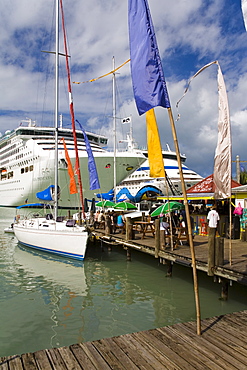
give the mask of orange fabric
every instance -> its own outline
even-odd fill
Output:
[[[63,139],[63,144],[65,152],[65,156],[68,166],[68,172],[70,179],[70,194],[74,194],[77,193],[77,188],[75,179],[74,174],[73,168],[71,162],[66,145],[64,138]]]

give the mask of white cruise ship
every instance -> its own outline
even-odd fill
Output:
[[[37,203],[36,193],[41,191],[54,183],[54,128],[50,127],[37,127],[30,120],[27,126],[20,126],[12,131],[6,131],[0,140],[0,206],[15,207],[27,203]],[[104,149],[107,144],[107,137],[87,132],[96,163],[101,188],[96,192],[105,192],[114,187],[114,153]],[[78,203],[79,194],[69,195],[69,179],[62,139],[59,148],[59,155],[58,181],[60,189],[60,195],[59,206],[62,208],[74,208]],[[116,183],[119,183],[130,174],[134,172],[145,160],[144,155],[131,152],[123,151],[121,152],[116,152]],[[88,158],[83,135],[81,131],[77,131],[78,146],[84,198],[92,199],[95,195],[95,191],[89,190]],[[75,157],[72,129],[59,128],[59,138],[64,138],[68,149],[72,165],[75,163]]]
[[[167,181],[163,178],[151,178],[149,175],[149,167],[148,154],[147,150],[140,150],[136,149],[136,145],[130,135],[127,140],[128,144],[128,152],[134,151],[137,153],[141,153],[146,157],[146,161],[134,172],[121,182],[116,188],[116,200],[119,201],[128,200],[137,203],[144,199],[150,198],[159,195],[167,195],[167,190],[169,195],[181,195],[182,193],[181,184],[178,165],[177,161],[176,152],[172,151],[167,144],[167,150],[162,151],[164,162],[164,167],[167,177]],[[182,168],[186,189],[197,183],[203,179],[203,177],[187,167],[184,163],[186,159],[186,155],[181,155]]]

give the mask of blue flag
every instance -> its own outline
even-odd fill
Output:
[[[78,120],[75,121],[79,124],[79,126],[83,133],[86,146],[86,148],[88,156],[88,168],[90,184],[90,190],[92,190],[99,189],[100,187],[97,170],[94,158],[90,144],[87,136],[85,131],[82,126]]]
[[[139,114],[140,115],[157,106],[161,106],[165,108],[170,108],[170,103],[165,80],[154,29],[148,5],[147,0],[129,0],[129,7],[128,11],[129,17],[129,36],[130,48],[131,66],[132,80],[135,100]]]

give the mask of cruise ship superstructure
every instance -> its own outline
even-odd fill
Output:
[[[176,152],[171,150],[167,144],[167,150],[162,150],[165,172],[167,176],[166,178],[151,178],[149,175],[149,167],[148,154],[147,150],[138,150],[132,138],[128,136],[128,151],[136,151],[136,153],[141,153],[146,157],[146,161],[133,173],[131,174],[116,187],[116,201],[128,200],[134,202],[139,202],[144,199],[150,198],[159,195],[181,195],[182,191]],[[186,160],[186,156],[181,154],[182,169],[186,188],[186,190],[203,179],[202,177],[194,171],[190,169],[184,164]]]
[[[36,193],[41,191],[52,184],[54,184],[54,128],[50,127],[37,127],[30,120],[27,126],[21,125],[13,131],[6,131],[0,140],[0,206],[15,207],[25,203],[33,203],[37,202]],[[114,153],[104,149],[107,144],[107,137],[87,132],[86,132],[93,152],[96,164],[101,188],[96,191],[90,190],[88,168],[88,158],[83,135],[81,131],[77,131],[77,137],[79,154],[80,166],[82,177],[84,198],[92,199],[96,192],[106,192],[113,187],[114,183],[113,178],[114,168]],[[73,167],[75,162],[75,155],[72,131],[71,129],[60,128],[58,132],[60,140],[58,158],[59,156],[58,175],[60,193],[59,206],[62,208],[74,208],[78,202],[78,194],[69,195],[69,179],[66,160],[62,140],[64,137]],[[130,174],[134,172],[145,160],[144,155],[127,151],[117,152],[115,156],[116,160],[116,183],[119,183]]]

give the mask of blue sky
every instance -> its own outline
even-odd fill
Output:
[[[204,176],[210,175],[213,171],[214,154],[217,141],[218,104],[217,81],[217,66],[213,65],[194,79],[187,94],[176,110],[176,103],[182,96],[188,79],[206,64],[218,59],[224,77],[228,95],[231,120],[233,161],[238,154],[241,160],[247,160],[246,145],[247,102],[247,33],[244,26],[240,0],[148,0],[155,29],[174,117],[180,114],[180,120],[176,122],[180,151],[186,154],[188,166]],[[10,0],[5,4],[0,4],[0,79],[1,93],[0,116],[0,129],[2,133],[9,129],[13,129],[28,117],[35,120],[37,125],[53,125],[54,88],[53,55],[42,53],[41,50],[54,50],[54,38],[51,32],[54,28],[54,4],[52,0]],[[86,81],[106,73],[112,69],[112,56],[117,66],[129,59],[127,0],[105,0],[75,1],[64,0],[64,7],[71,59],[72,81]],[[112,108],[111,97],[112,81],[110,76],[94,82],[77,85],[73,84],[73,92],[76,118],[82,123],[85,129],[109,136],[109,146],[112,146]],[[136,140],[140,146],[146,147],[145,116],[138,116],[133,97],[129,63],[117,73],[117,117],[132,116],[133,132]],[[165,109],[157,108],[156,113],[162,145],[168,144],[174,149],[168,115]],[[64,115],[64,125],[69,125],[68,106],[65,72],[62,61],[61,66],[60,112]],[[129,128],[118,121],[118,140],[124,139]],[[235,164],[233,164],[233,175],[235,172]]]

